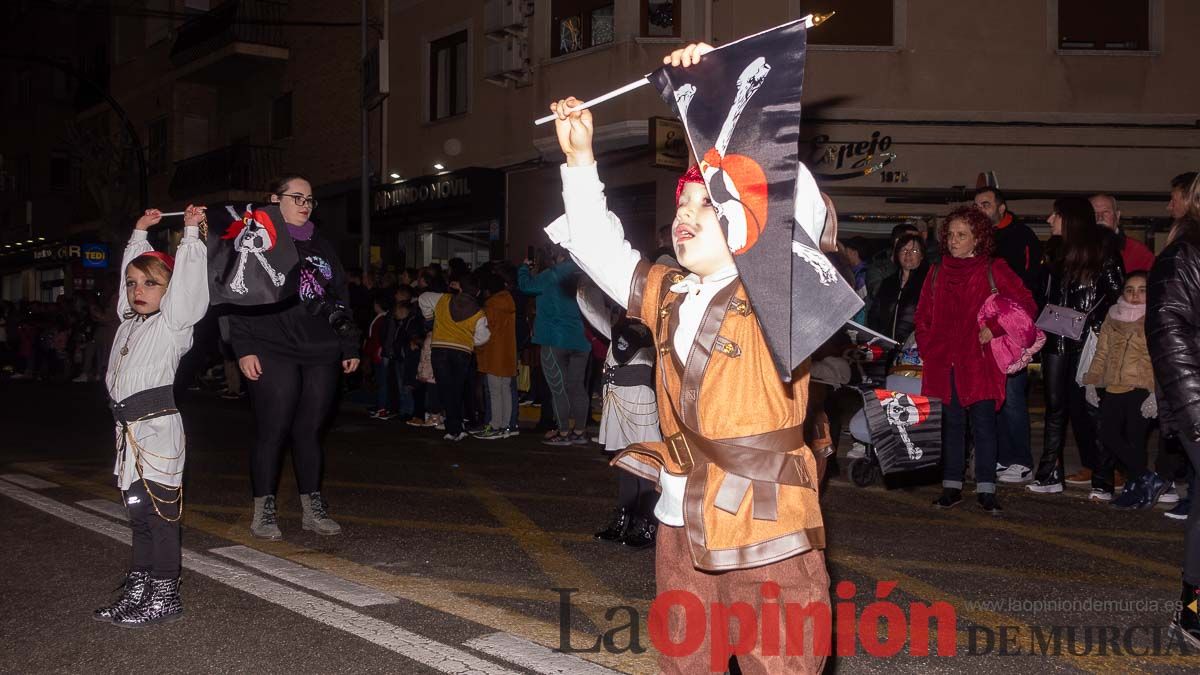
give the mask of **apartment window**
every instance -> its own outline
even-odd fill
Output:
[[[836,15],[833,19],[808,33],[807,40],[809,44],[818,45],[849,46],[894,46],[895,0],[805,0],[802,14],[835,11]]]
[[[552,56],[560,56],[595,46],[612,42],[614,38],[614,0],[553,0],[551,15],[552,38],[551,43]]]
[[[71,186],[71,165],[70,158],[64,153],[52,153],[50,159],[50,177],[49,181],[51,190],[62,191],[69,190]]]
[[[168,159],[168,143],[167,118],[164,117],[149,123],[146,144],[147,170],[150,175],[160,174],[166,171]]]
[[[209,141],[210,127],[208,118],[192,115],[186,115],[182,117],[183,133],[183,151],[182,158],[193,157],[207,152],[209,148]]]
[[[430,112],[429,119],[433,121],[455,116],[467,112],[468,82],[468,33],[464,30],[434,41],[430,43]]]
[[[680,37],[680,18],[681,0],[641,0],[641,27],[640,36],[645,37]]]
[[[1066,50],[1146,51],[1150,49],[1150,0],[1058,0],[1058,49]]]
[[[291,137],[293,133],[292,92],[288,92],[273,100],[271,114],[271,141],[277,141]]]

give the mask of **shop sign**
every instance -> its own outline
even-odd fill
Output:
[[[80,245],[81,250],[82,266],[85,268],[93,268],[100,269],[108,267],[108,244],[96,243]]]
[[[81,258],[82,253],[80,245],[62,245],[42,248],[33,250],[33,258],[37,261],[53,261],[77,259]]]
[[[893,142],[891,136],[883,135],[878,130],[873,132],[868,139],[850,142],[833,142],[827,134],[816,135],[812,140],[808,162],[813,173],[818,179],[833,180],[844,180],[873,174],[889,164],[896,158],[896,153],[888,152]],[[883,182],[907,182],[907,172],[904,172],[904,181],[892,180]]]
[[[676,119],[658,117],[654,117],[649,119],[649,141],[653,154],[652,166],[656,167],[683,170],[688,169],[689,151],[686,134],[682,122]]]
[[[428,202],[435,202],[456,198],[469,197],[472,193],[470,181],[467,177],[449,177],[414,184],[402,183],[381,189],[375,193],[375,210],[380,211],[399,206],[408,206]]]

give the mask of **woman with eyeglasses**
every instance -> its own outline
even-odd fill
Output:
[[[928,268],[924,238],[915,233],[908,233],[899,237],[894,245],[892,258],[897,271],[882,281],[869,311],[868,326],[903,345],[913,331],[917,305]]]
[[[257,422],[256,438],[251,455],[254,514],[250,530],[255,536],[279,540],[282,535],[277,523],[276,497],[283,447],[290,439],[294,471],[303,510],[302,528],[323,535],[338,535],[342,528],[328,516],[327,505],[321,494],[323,454],[318,435],[332,408],[341,375],[354,372],[359,364],[359,333],[347,308],[348,294],[347,277],[333,244],[319,234],[310,218],[317,205],[310,182],[301,175],[287,175],[273,183],[269,201],[278,204],[299,257],[298,298],[253,314],[230,315],[231,338],[241,372],[248,382]]]

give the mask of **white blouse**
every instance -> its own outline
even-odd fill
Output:
[[[175,258],[175,265],[158,313],[147,318],[122,319],[113,343],[106,380],[109,396],[117,402],[144,390],[174,384],[176,370],[183,354],[191,347],[193,327],[206,314],[209,304],[206,244],[198,238],[198,227],[185,227]],[[172,487],[180,487],[185,459],[185,439],[181,416],[177,413],[130,424],[132,438],[117,455],[114,470],[120,489],[125,490],[141,476],[148,480]],[[144,230],[134,230],[125,249],[120,270],[123,276],[133,258],[153,250]],[[123,317],[131,311],[126,292],[118,293],[118,315]],[[122,447],[120,425],[116,427],[117,449]]]

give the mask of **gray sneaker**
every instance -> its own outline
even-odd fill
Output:
[[[250,529],[253,535],[257,537],[272,540],[278,540],[282,538],[282,534],[277,524],[277,517],[275,501],[275,495],[254,498],[254,512]]]
[[[318,491],[300,495],[303,512],[302,529],[312,531],[320,535],[336,535],[341,533],[341,528],[339,524],[329,518],[327,511],[327,505]]]

